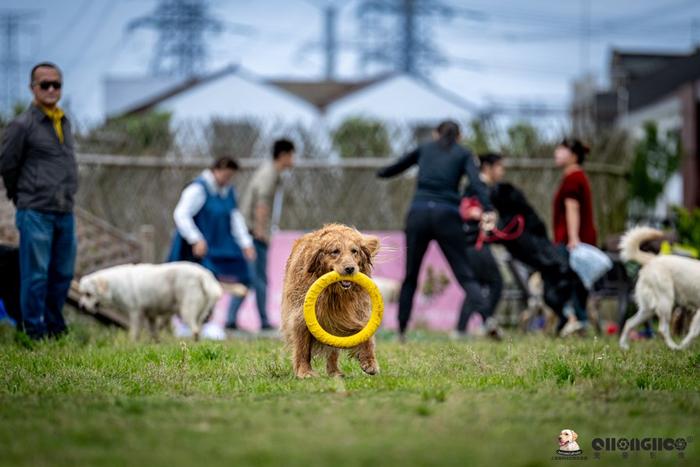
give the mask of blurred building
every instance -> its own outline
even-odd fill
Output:
[[[679,134],[683,151],[682,184],[674,190],[683,198],[670,201],[690,207],[700,206],[700,160],[699,156],[700,130],[700,48],[689,54],[666,54],[613,51],[609,71],[610,89],[600,91],[584,80],[574,84],[574,97],[571,109],[573,130],[579,134],[593,134],[617,128],[623,129],[635,136],[642,136],[644,122],[655,121],[660,131]],[[670,182],[678,185],[679,180]]]
[[[147,96],[140,96],[133,94],[134,99],[130,105],[122,105],[117,115],[123,116],[143,113],[154,110],[171,112],[173,121],[196,120],[209,121],[213,119],[240,119],[261,120],[282,119],[309,124],[316,119],[316,109],[305,101],[261,80],[254,75],[237,66],[229,66],[221,70],[204,75],[185,79],[168,86],[164,86]]]
[[[335,157],[331,135],[345,120],[356,117],[378,121],[385,127],[393,150],[400,151],[424,138],[437,123],[446,118],[464,121],[473,116],[472,106],[459,97],[427,81],[401,73],[387,73],[367,79],[353,80],[305,80],[262,78],[238,66],[230,66],[215,72],[188,78],[107,78],[104,83],[106,118],[143,114],[152,111],[169,112],[178,146],[184,150],[200,154],[212,145],[222,147],[236,144],[238,157],[250,157],[267,151],[264,141],[283,134],[305,141],[307,157]],[[312,145],[315,155],[310,155]]]

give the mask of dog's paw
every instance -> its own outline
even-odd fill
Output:
[[[314,371],[310,369],[307,369],[303,370],[298,370],[296,373],[296,377],[300,379],[313,378],[318,376],[318,374]]]
[[[619,344],[620,348],[625,351],[629,350],[630,347],[628,342],[624,341],[620,341]]]
[[[328,374],[329,377],[337,377],[341,378],[345,377],[345,375],[342,371],[338,370],[334,370],[336,371],[329,371]]]
[[[361,362],[361,367],[364,372],[370,375],[375,375],[379,373],[379,367],[376,361],[372,360],[371,361]]]

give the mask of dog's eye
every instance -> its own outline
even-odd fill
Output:
[[[336,256],[340,255],[340,249],[334,249],[331,253],[332,256]]]
[[[353,248],[351,251],[353,255],[354,255],[358,254],[358,250],[357,248]]]

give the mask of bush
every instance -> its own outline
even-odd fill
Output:
[[[676,216],[676,230],[678,234],[679,243],[692,247],[696,249],[700,250],[700,208],[693,209],[692,211],[681,207],[675,207],[674,212]]]
[[[340,152],[340,156],[344,158],[361,157],[388,157],[391,153],[391,148],[388,133],[383,122],[356,117],[351,117],[343,122],[333,133],[332,138],[334,147]]]
[[[644,127],[645,137],[635,145],[634,154],[630,175],[630,198],[645,207],[652,207],[663,192],[665,186],[670,177],[675,173],[679,166],[681,157],[680,144],[677,137],[669,134],[664,137],[660,137],[656,124],[652,122],[647,122]]]
[[[171,147],[173,142],[173,136],[170,130],[171,114],[167,112],[152,111],[142,114],[125,116],[107,120],[105,124],[90,131],[84,136],[79,135],[78,141],[82,150],[113,154],[138,155],[165,155]]]

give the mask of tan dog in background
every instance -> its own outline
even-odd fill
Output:
[[[313,282],[326,273],[334,271],[342,275],[351,275],[360,272],[371,276],[372,260],[380,247],[378,237],[364,235],[355,229],[339,224],[329,224],[319,230],[306,234],[294,243],[285,271],[281,314],[282,318],[281,328],[283,336],[293,353],[293,366],[295,375],[300,378],[316,376],[311,365],[313,355],[325,355],[327,373],[331,376],[343,376],[338,366],[339,349],[324,345],[317,341],[308,330],[304,319],[303,306],[306,294]],[[360,286],[350,281],[342,281],[331,285],[319,296],[316,309],[319,324],[328,332],[338,336],[347,336],[357,333],[365,326],[371,313],[371,304],[369,296]],[[363,371],[371,375],[378,374],[379,368],[375,354],[375,343],[373,338],[349,351],[357,358]]]

